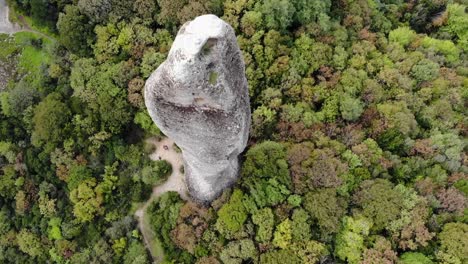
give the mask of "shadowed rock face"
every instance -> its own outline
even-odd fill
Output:
[[[152,74],[145,84],[145,103],[153,120],[164,133],[175,141],[182,150],[185,166],[186,183],[190,194],[195,200],[206,202],[214,199],[227,187],[234,183],[238,176],[239,165],[238,156],[246,146],[250,124],[250,108],[244,64],[234,31],[227,23],[213,15],[204,15],[186,23],[181,27],[166,60]]]

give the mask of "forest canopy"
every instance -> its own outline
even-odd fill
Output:
[[[238,183],[209,205],[200,205],[182,200],[176,192],[169,192],[155,199],[147,209],[148,222],[164,263],[260,263],[264,264],[283,263],[428,263],[464,264],[468,262],[468,59],[468,2],[464,0],[372,1],[358,0],[9,0],[9,5],[19,22],[29,23],[31,30],[10,35],[0,34],[0,72],[8,72],[0,87],[0,263],[151,263],[152,259],[134,216],[136,209],[150,197],[153,185],[161,183],[174,169],[165,161],[150,161],[146,139],[164,136],[154,124],[146,111],[142,92],[146,78],[165,60],[179,26],[197,16],[209,13],[218,15],[234,28],[244,59],[251,103],[252,123],[248,148],[241,158],[242,166]]]

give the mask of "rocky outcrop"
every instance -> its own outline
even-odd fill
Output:
[[[165,135],[173,139],[182,150],[184,160],[186,185],[192,198],[201,202],[211,201],[225,189],[234,183],[238,176],[239,167],[238,156],[246,146],[250,124],[250,108],[244,64],[233,28],[215,15],[204,15],[186,23],[181,27],[166,60],[152,73],[145,85],[145,103],[153,120]]]
[[[7,4],[5,0],[0,0],[0,33],[11,34],[20,31],[20,27],[16,24],[12,24],[9,20],[9,9]]]

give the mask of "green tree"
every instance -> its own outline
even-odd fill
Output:
[[[382,149],[391,151],[393,153],[397,154],[401,154],[405,153],[403,148],[405,143],[405,138],[403,134],[398,130],[394,128],[393,128],[385,130],[382,134],[378,135],[377,141],[379,145]]]
[[[445,56],[446,61],[451,63],[455,63],[459,60],[460,52],[460,51],[456,46],[451,40],[441,40],[433,38],[426,36],[422,41],[422,46],[426,48],[433,49],[439,53],[440,53]]]
[[[92,252],[91,254],[92,262],[104,263],[108,263],[113,261],[112,260],[114,256],[113,252],[114,252],[111,247],[106,241],[105,239],[101,238],[92,246]]]
[[[41,214],[47,217],[51,217],[56,214],[56,199],[50,199],[48,195],[46,194],[40,194],[39,200],[38,201],[39,209]]]
[[[369,234],[369,232],[372,226],[372,222],[363,217],[357,217],[353,218],[346,216],[342,219],[343,225],[341,230],[336,237],[335,248],[334,254],[340,259],[349,263],[354,264],[359,263],[362,258],[362,254],[365,247],[364,243],[365,239]]]
[[[307,240],[305,241],[300,241],[295,243],[291,245],[291,249],[294,253],[294,254],[300,258],[302,262],[300,263],[319,263],[321,259],[327,255],[329,253],[325,245],[319,242],[312,240]]]
[[[282,249],[280,250],[270,251],[260,255],[260,262],[258,263],[265,264],[284,264],[282,263],[298,264],[303,263],[302,260],[295,252],[290,249]]]
[[[257,11],[248,11],[242,16],[241,23],[242,31],[248,36],[252,36],[257,31],[262,28],[262,24],[263,22],[261,13]]]
[[[266,179],[248,178],[244,180],[244,185],[249,189],[250,195],[253,199],[258,207],[273,206],[278,204],[286,200],[290,192],[286,186],[280,183],[275,179]]]
[[[11,223],[11,219],[9,219],[9,214],[7,210],[4,209],[6,208],[2,208],[0,211],[0,235],[4,235],[5,234],[10,230],[12,222]]]
[[[48,235],[49,239],[54,240],[58,240],[62,239],[62,235],[60,227],[61,225],[61,220],[59,217],[55,217],[50,219],[48,224],[49,228]]]
[[[129,246],[128,249],[123,258],[123,263],[126,264],[149,264],[150,262],[147,252],[144,246],[141,242],[136,241],[132,241]]]
[[[147,209],[146,213],[149,215],[151,227],[156,237],[161,243],[164,250],[165,260],[180,260],[181,263],[184,258],[191,258],[187,256],[188,252],[184,252],[178,249],[171,239],[171,231],[175,228],[180,209],[183,203],[177,192],[167,192],[154,200]]]
[[[393,184],[386,180],[382,179],[378,179],[374,180],[367,180],[362,183],[358,191],[353,196],[353,200],[361,209],[363,215],[374,223],[373,228],[375,231],[379,231],[390,225],[390,222],[397,219],[400,215],[401,210],[403,209],[404,201],[400,193],[395,190]]]
[[[170,163],[165,160],[159,160],[154,162],[149,166],[144,167],[141,172],[142,174],[142,180],[145,184],[152,185],[159,183],[167,178],[172,172],[172,167]]]
[[[308,212],[313,220],[316,222],[320,229],[322,235],[328,235],[333,233],[337,233],[339,230],[341,218],[343,217],[346,212],[347,203],[345,199],[338,196],[335,189],[328,188],[326,189],[320,189],[314,192],[307,193],[304,197],[304,207]]]
[[[124,87],[133,77],[132,67],[127,68],[125,62],[114,64],[107,63],[100,65],[93,59],[80,59],[75,62],[71,71],[70,80],[70,84],[74,91],[74,95],[87,104],[86,113],[92,116],[93,121],[92,126],[96,131],[106,131],[117,134],[130,120],[132,111],[127,99]]]
[[[439,68],[440,68],[438,64],[432,61],[427,59],[423,59],[413,66],[411,70],[411,73],[414,78],[420,82],[426,81],[430,81],[436,79],[439,75]]]
[[[26,193],[22,190],[19,190],[16,194],[14,198],[15,198],[15,210],[16,214],[24,216],[27,210],[30,209],[30,205],[29,198]]]
[[[67,185],[69,190],[71,190],[76,189],[83,181],[94,178],[92,176],[92,171],[87,166],[81,165],[74,165],[70,168],[69,172],[69,176],[67,180]]]
[[[386,228],[392,235],[392,239],[398,243],[398,247],[404,249],[410,249],[414,250],[420,247],[424,247],[428,246],[429,242],[435,234],[428,231],[426,224],[430,215],[430,211],[427,205],[427,200],[418,195],[413,189],[400,184],[395,187],[395,191],[403,198],[403,207],[398,218],[389,223]]]
[[[95,179],[88,179],[80,183],[76,189],[71,190],[70,195],[70,199],[74,204],[73,212],[75,216],[79,221],[84,222],[88,222],[92,220],[97,215],[103,213],[103,208],[101,207],[102,201],[102,197],[98,196],[95,191],[96,183]]]
[[[242,202],[244,194],[241,190],[235,189],[230,198],[229,201],[222,206],[217,213],[218,217],[217,221],[215,225],[216,229],[223,235],[229,238],[233,236],[236,232],[240,231],[243,227],[244,222],[247,220],[247,212]]]
[[[320,1],[322,0],[297,0],[293,1],[290,1],[294,3],[296,12],[295,13],[295,20],[301,24],[307,24],[316,22],[323,23],[324,21],[329,19],[328,14],[330,12],[331,4],[331,0]]]
[[[259,6],[258,11],[263,14],[266,27],[270,29],[275,29],[280,31],[284,31],[290,26],[293,21],[293,16],[296,10],[292,2],[285,0],[266,0]]]
[[[57,28],[59,32],[59,39],[60,43],[68,49],[68,50],[81,56],[88,55],[91,51],[90,46],[93,36],[92,30],[92,26],[88,22],[88,20],[85,15],[82,14],[77,6],[71,5],[67,5],[64,10],[64,13],[60,13],[58,19],[57,24]]]
[[[136,32],[133,29],[132,25],[121,23],[116,24],[112,23],[109,23],[105,26],[101,26],[99,25],[95,27],[96,37],[96,42],[93,47],[94,51],[95,57],[99,62],[109,61],[113,61],[117,58],[127,58],[132,50],[133,46]]]
[[[257,257],[257,250],[252,240],[248,239],[239,240],[233,241],[227,244],[220,254],[220,258],[223,263],[230,264],[239,264],[245,261],[256,261]]]
[[[34,258],[40,258],[46,255],[44,250],[45,250],[43,245],[41,242],[40,238],[35,234],[28,230],[24,229],[22,229],[18,234],[17,239],[18,245],[20,250],[25,253]]]
[[[4,157],[8,163],[13,164],[15,161],[16,156],[14,144],[10,143],[11,142],[0,141],[0,156]]]
[[[399,130],[402,134],[407,135],[413,135],[417,134],[419,128],[416,120],[414,115],[408,107],[407,103],[403,101],[398,101],[392,102],[388,101],[377,105],[378,110],[385,118],[388,122],[388,128],[395,128]]]
[[[285,148],[281,144],[271,141],[266,141],[252,147],[246,154],[246,160],[243,165],[242,174],[244,177],[255,178],[271,178],[276,179],[280,183],[289,187],[291,183],[291,180],[289,176],[288,165],[286,161],[286,155]]]
[[[352,97],[347,94],[344,94],[340,101],[340,108],[341,116],[346,120],[350,121],[354,121],[358,119],[364,110],[364,106],[362,102],[358,99]]]
[[[311,233],[310,216],[307,212],[307,211],[301,208],[299,208],[294,210],[291,218],[292,220],[292,238],[294,242],[306,241],[310,240],[312,234]]]
[[[274,233],[274,237],[272,242],[274,246],[278,247],[282,249],[287,249],[291,243],[292,237],[292,224],[291,220],[287,219],[276,226],[276,229]]]
[[[0,196],[4,198],[5,199],[10,199],[14,198],[18,188],[17,188],[16,184],[18,179],[16,174],[15,169],[13,165],[4,165],[0,170],[2,173],[2,179],[0,182]]]
[[[145,78],[149,77],[154,70],[166,59],[167,55],[163,53],[159,52],[156,51],[152,49],[148,49],[144,54],[142,60],[140,70],[142,74]]]
[[[10,91],[8,95],[8,99],[10,107],[11,115],[19,117],[24,114],[27,108],[33,105],[38,99],[40,94],[36,87],[35,87],[24,78],[15,85],[14,89]]]
[[[438,236],[438,240],[440,244],[439,250],[436,255],[439,260],[444,263],[451,263],[455,264],[462,263],[466,263],[468,260],[468,225],[463,223],[447,223],[443,228],[442,232]]]
[[[160,9],[160,11],[158,15],[157,16],[157,20],[159,24],[164,25],[168,28],[171,29],[175,26],[177,26],[181,22],[178,18],[178,14],[188,2],[187,0],[176,1],[166,0],[157,0],[157,3]]]
[[[77,6],[83,14],[87,15],[87,16],[90,20],[93,23],[98,23],[106,21],[108,18],[108,16],[112,9],[112,1],[110,0],[80,0],[77,2]]]
[[[262,105],[256,109],[252,114],[252,122],[251,135],[257,138],[268,138],[272,133],[277,122],[277,112],[267,107]]]
[[[461,164],[461,154],[463,149],[466,144],[457,134],[451,132],[445,133],[435,130],[430,137],[433,145],[437,150],[438,154],[435,158],[436,161],[442,163],[443,167],[448,170],[454,172],[460,168]]]
[[[148,133],[152,135],[161,135],[161,131],[159,129],[152,120],[148,113],[145,111],[140,111],[135,114],[133,122],[138,125]]]
[[[53,146],[62,141],[67,136],[67,129],[71,116],[71,112],[67,105],[63,101],[60,95],[55,93],[51,93],[42,102],[37,105],[33,118],[34,130],[32,134],[32,141],[35,146],[40,146],[44,144]]]
[[[252,222],[258,226],[255,237],[256,241],[261,242],[269,242],[271,239],[274,227],[274,216],[272,211],[271,208],[267,207],[259,210],[255,212],[252,216]]]
[[[117,256],[122,256],[125,249],[127,245],[127,241],[125,237],[121,237],[120,239],[117,239],[113,241],[112,250],[113,248],[113,250]]]
[[[432,260],[422,253],[416,252],[406,252],[402,254],[400,258],[400,262],[403,264],[432,264],[434,263]]]
[[[454,3],[449,3],[447,6],[447,16],[448,14],[447,25],[443,28],[449,31],[453,35],[457,37],[457,43],[464,51],[468,51],[468,26],[467,28],[468,19],[466,15],[466,3],[462,4]]]
[[[398,27],[390,32],[389,35],[389,41],[398,43],[403,46],[405,47],[412,43],[417,37],[417,34],[412,30],[408,27]]]
[[[324,43],[320,43],[315,41],[311,38],[305,34],[301,34],[294,42],[293,48],[291,52],[292,59],[290,65],[302,76],[313,73],[314,71],[318,70],[320,66],[325,65],[332,60],[332,50],[330,46]]]
[[[193,20],[195,17],[200,16],[206,14],[215,14],[220,15],[223,6],[223,2],[218,0],[194,0],[188,1],[186,5],[178,12],[177,11],[177,16],[180,22],[183,23],[187,21]]]
[[[41,0],[30,0],[29,2],[28,0],[30,7],[30,14],[34,21],[36,23],[40,25],[45,25],[49,26],[53,25],[53,22],[56,18],[56,6],[51,3],[55,3],[53,1]]]
[[[140,0],[135,0],[133,4],[133,9],[143,20],[144,18],[144,24],[150,24],[154,22],[153,18],[157,13],[157,9],[158,7],[156,1]]]

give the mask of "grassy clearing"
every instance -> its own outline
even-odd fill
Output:
[[[42,41],[42,46],[44,47],[48,47],[54,44],[54,41],[39,34],[34,32],[26,31],[21,31],[23,32],[18,32],[14,34],[15,40],[16,43],[20,45],[31,45],[32,41],[36,41],[38,40]]]
[[[17,69],[21,74],[30,74],[33,76],[37,76],[37,74],[41,74],[40,71],[40,67],[49,65],[51,60],[51,56],[48,52],[48,46],[52,45],[51,41],[45,38],[41,37],[34,33],[30,32],[19,32],[14,35],[15,39],[15,43],[21,48],[21,55],[20,53]]]
[[[26,72],[33,72],[39,68],[43,63],[45,64],[49,64],[50,59],[49,55],[42,51],[30,46],[26,46],[23,50],[19,61],[19,69]]]
[[[17,32],[19,33],[15,33],[14,36],[16,44],[21,45],[26,45],[31,44],[31,41],[39,39],[39,38],[37,35],[37,34],[30,32]]]
[[[44,67],[48,67],[52,59],[50,52],[51,48],[54,43],[50,40],[32,32],[19,32],[13,35],[0,34],[0,77],[4,79],[0,83],[2,87],[4,87],[15,79],[23,77],[28,79],[28,81],[31,85],[39,87],[40,80],[42,79],[43,71]]]

